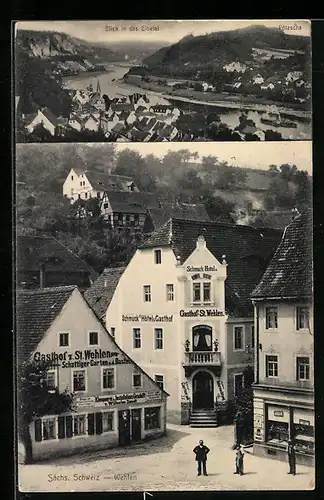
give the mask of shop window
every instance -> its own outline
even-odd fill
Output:
[[[271,378],[277,378],[278,376],[278,356],[276,355],[266,355],[265,359],[266,363],[266,377]]]
[[[272,442],[278,444],[283,444],[287,442],[289,437],[288,430],[288,423],[284,422],[280,422],[269,420],[268,421],[268,431],[267,440],[268,442]]]
[[[155,264],[161,264],[161,250],[154,250],[155,262]]]
[[[297,330],[306,329],[309,327],[309,308],[307,307],[297,307],[296,314],[296,326]]]
[[[141,387],[142,385],[142,374],[140,373],[134,373],[133,376],[133,387]]]
[[[53,370],[48,370],[46,376],[46,384],[48,389],[55,389],[57,384],[56,383],[56,372]]]
[[[90,346],[94,345],[98,345],[99,341],[99,333],[97,332],[89,332],[89,344]]]
[[[85,435],[86,433],[86,415],[82,414],[83,415],[74,415],[73,418],[73,435],[76,436]]]
[[[73,373],[73,392],[78,392],[85,391],[86,389],[86,384],[85,379],[86,375],[85,374],[85,370],[75,370]]]
[[[155,374],[154,379],[156,383],[159,387],[160,389],[164,390],[164,376],[162,375],[156,375]]]
[[[149,285],[145,285],[143,286],[144,298],[144,302],[151,302],[151,286]]]
[[[166,293],[167,301],[174,301],[174,285],[172,284],[167,284],[166,287]]]
[[[304,381],[306,380],[310,380],[310,361],[309,357],[300,357],[298,356],[296,360],[296,380]]]
[[[266,310],[266,329],[277,329],[278,327],[278,308],[276,307],[267,307]]]
[[[315,451],[314,426],[312,425],[313,421],[313,416],[305,415],[303,419],[297,418],[297,420],[294,413],[294,420],[293,433],[297,451],[308,454],[313,455]],[[299,423],[295,423],[296,419]]]
[[[150,430],[159,429],[160,427],[160,407],[154,407],[152,408],[145,408],[144,411],[144,420],[145,430]]]
[[[134,328],[133,331],[133,348],[141,348],[141,332],[139,328]]]
[[[115,372],[114,368],[104,368],[102,371],[102,388],[105,389],[114,389],[115,387]]]
[[[234,326],[234,350],[244,350],[244,335],[243,326]]]
[[[112,412],[103,412],[102,415],[102,432],[109,432],[114,430],[114,413]]]
[[[56,439],[56,418],[47,418],[42,420],[42,438],[44,441],[47,440]]]
[[[156,328],[155,331],[155,349],[163,349],[163,330],[160,328]]]
[[[60,333],[59,336],[59,346],[62,347],[68,347],[69,345],[69,333]]]

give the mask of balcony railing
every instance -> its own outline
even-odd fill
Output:
[[[220,366],[221,362],[221,352],[205,351],[186,351],[185,354],[186,357],[185,362],[186,365],[215,365]]]

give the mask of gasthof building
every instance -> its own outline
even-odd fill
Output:
[[[250,294],[261,278],[281,238],[281,231],[213,222],[200,222],[172,218],[150,236],[148,240],[137,250],[127,267],[118,273],[112,291],[103,275],[110,276],[108,269],[86,293],[85,297],[95,311],[98,303],[98,313],[104,321],[109,332],[114,335],[118,345],[169,394],[167,413],[167,421],[195,426],[217,425],[217,416],[228,414],[234,396],[244,384],[244,370],[254,363],[253,309]]]
[[[281,242],[261,281],[252,294],[255,311],[256,355],[256,382],[254,386],[254,453],[258,455],[281,460],[287,460],[287,445],[289,440],[294,440],[296,447],[296,462],[308,465],[314,465],[315,443],[314,429],[315,421],[314,405],[313,346],[313,320],[312,249],[312,213],[308,211],[295,218],[286,229]]]

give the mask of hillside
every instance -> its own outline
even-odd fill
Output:
[[[310,44],[310,38],[296,35],[288,35],[278,28],[269,28],[262,26],[250,26],[250,27],[229,31],[209,33],[205,35],[197,36],[190,35],[185,37],[175,44],[169,47],[164,47],[144,60],[144,64],[151,69],[158,65],[168,66],[172,65],[189,66],[191,65],[197,67],[207,64],[213,64],[217,65],[226,63],[234,60],[247,61],[253,59],[252,48],[269,49],[283,49],[295,51],[308,51]]]
[[[93,65],[111,61],[116,61],[117,54],[105,45],[90,43],[63,33],[43,31],[17,30],[16,39],[16,49],[26,54],[31,57],[54,61],[63,60],[76,60],[74,61],[87,60]]]

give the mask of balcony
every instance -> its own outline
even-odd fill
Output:
[[[190,375],[195,369],[205,367],[216,373],[219,373],[221,365],[221,353],[217,351],[218,352],[208,351],[185,351],[185,360],[183,364],[186,374],[186,376]]]

